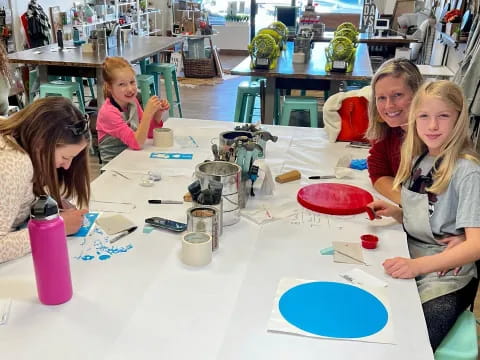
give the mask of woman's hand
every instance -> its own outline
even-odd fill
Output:
[[[87,209],[83,209],[79,210],[75,209],[66,209],[60,213],[60,214],[64,221],[65,225],[66,234],[69,235],[76,233],[80,228],[83,224],[84,216],[88,211]]]
[[[437,241],[442,244],[447,245],[445,249],[443,250],[444,252],[449,250],[459,244],[463,242],[466,238],[464,234],[460,235],[459,235],[447,237]],[[439,277],[443,276],[452,269],[446,269],[437,273]],[[458,275],[461,269],[461,267],[456,267],[453,271],[453,275]]]
[[[414,278],[421,274],[418,259],[411,259],[399,257],[394,258],[385,260],[383,264],[386,273],[395,278],[400,278],[405,279]]]
[[[377,219],[381,219],[383,217],[381,216],[392,217],[399,222],[402,223],[402,210],[398,206],[383,200],[377,200],[367,205],[367,206],[373,209]]]

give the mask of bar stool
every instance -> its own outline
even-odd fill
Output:
[[[73,100],[73,94],[76,94],[79,103],[79,107],[82,113],[85,113],[84,99],[80,90],[81,84],[76,82],[62,81],[59,80],[40,85],[40,97],[43,98],[49,96],[62,96]]]
[[[142,105],[144,109],[148,101],[151,96],[156,94],[157,93],[155,84],[154,77],[153,75],[136,75],[137,84],[140,91],[142,101]]]
[[[182,113],[180,96],[177,78],[176,75],[176,69],[174,64],[164,63],[153,63],[146,65],[146,73],[154,76],[155,86],[157,90],[157,95],[160,95],[160,90],[158,76],[161,75],[164,79],[165,83],[166,97],[170,104],[169,115],[174,117],[174,105],[178,106],[179,117],[182,118]],[[173,96],[173,90],[175,91],[176,101],[174,101]]]
[[[28,97],[26,103],[29,104],[34,100],[36,94],[39,93],[40,88],[38,67],[34,69],[29,71]]]
[[[242,81],[238,86],[237,91],[237,95],[235,111],[234,120],[236,122],[244,122],[251,123],[253,114],[255,99],[260,96],[260,86],[259,82],[255,81]]]
[[[317,102],[316,98],[312,97],[304,97],[290,96],[286,96],[283,105],[281,117],[280,125],[289,126],[291,112],[295,110],[302,110],[309,111],[310,121],[310,127],[318,127],[318,115]]]
[[[470,311],[466,310],[459,317],[439,346],[436,350],[434,356],[435,360],[449,360],[453,359],[458,360],[476,360],[478,355],[478,346],[477,339],[476,322],[474,314]]]

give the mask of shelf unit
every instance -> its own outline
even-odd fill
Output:
[[[0,25],[0,40],[8,53],[15,52],[16,50],[13,27],[12,8],[12,0],[0,0],[0,9],[5,9],[5,24]],[[5,27],[8,29],[9,36],[6,38],[2,35]]]
[[[112,28],[112,23],[118,22],[121,28],[131,28],[134,34],[143,36],[150,35],[161,35],[161,10],[150,8],[143,10],[140,7],[140,0],[129,1],[113,0],[85,0],[78,6],[70,11],[71,19],[68,25],[63,25],[66,39],[71,37],[72,28],[75,27],[79,30],[83,38],[87,38],[91,31],[103,25],[108,28]]]

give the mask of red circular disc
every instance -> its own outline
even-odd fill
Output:
[[[344,184],[332,183],[322,183],[309,185],[302,188],[298,191],[297,200],[300,204],[309,209],[317,212],[335,215],[349,215],[358,214],[364,212],[367,204],[373,201],[373,196],[365,190],[358,187]]]

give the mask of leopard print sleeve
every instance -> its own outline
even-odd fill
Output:
[[[25,227],[26,222],[28,219],[30,207],[34,199],[32,184],[33,170],[32,164],[28,155],[8,147],[0,136],[0,263],[20,257],[30,252],[30,245],[28,231]]]

